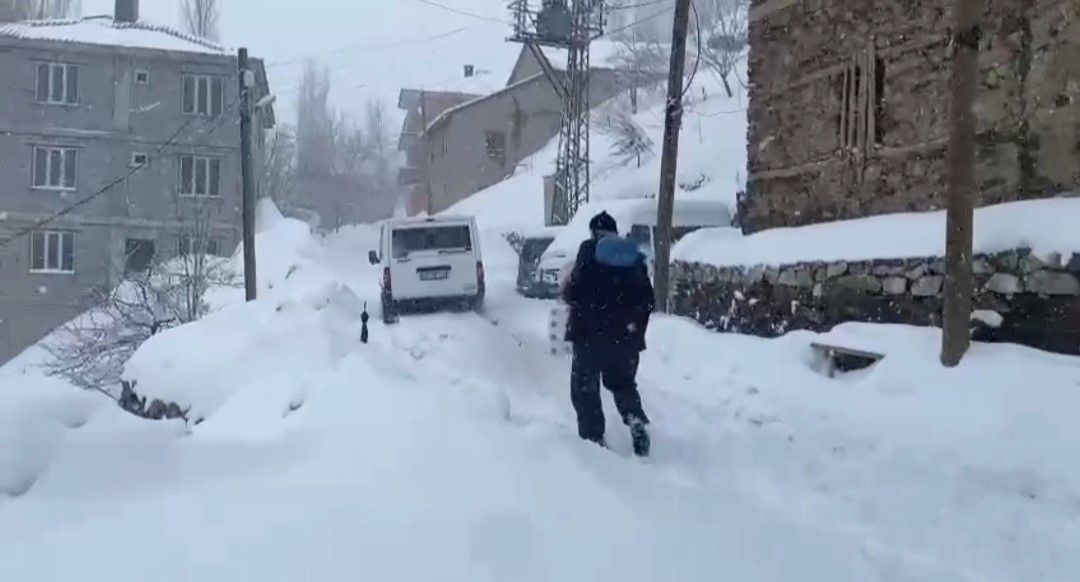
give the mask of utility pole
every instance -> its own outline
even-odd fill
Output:
[[[253,175],[252,128],[253,107],[251,91],[254,84],[254,73],[249,69],[247,48],[240,48],[238,52],[239,93],[241,152],[243,253],[245,291],[246,301],[256,300],[257,292],[255,241],[255,202],[256,186]]]
[[[689,18],[690,0],[677,0],[675,8],[670,60],[664,136],[658,197],[657,222],[655,247],[655,277],[656,309],[663,313],[668,311],[670,255],[673,230],[672,226],[679,136],[682,119],[683,80],[685,64],[685,49]]]
[[[972,265],[973,244],[972,240],[975,186],[974,182],[976,123],[974,108],[977,90],[978,64],[978,51],[981,32],[979,21],[984,0],[953,0],[954,32],[951,40],[952,67],[949,123],[946,244],[946,272],[943,291],[944,299],[942,329],[941,363],[946,367],[957,366],[970,346],[970,320],[972,309],[973,284]]]
[[[421,128],[419,134],[422,146],[422,177],[426,202],[426,212],[429,217],[434,214],[434,208],[432,190],[430,181],[429,164],[431,154],[428,136],[426,132],[428,123],[427,109],[426,104],[426,90],[420,89],[420,106]]]

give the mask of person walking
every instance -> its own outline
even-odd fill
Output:
[[[616,220],[605,211],[590,219],[591,237],[580,245],[573,267],[563,289],[563,299],[570,309],[565,340],[572,344],[571,398],[577,417],[579,437],[606,447],[605,422],[600,391],[601,382],[612,394],[623,423],[629,427],[636,456],[648,456],[650,447],[650,438],[646,428],[650,421],[643,409],[636,378],[641,352],[645,350],[645,334],[655,301],[645,256],[632,241],[619,236]]]

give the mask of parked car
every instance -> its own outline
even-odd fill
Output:
[[[577,250],[581,242],[589,237],[588,222],[597,212],[606,211],[614,217],[620,226],[621,234],[636,242],[649,259],[649,269],[652,274],[655,254],[657,199],[634,198],[593,201],[579,209],[571,221],[543,253],[537,267],[539,284],[547,294],[557,295],[560,272],[575,260]],[[731,227],[731,211],[728,205],[721,201],[690,198],[676,198],[673,217],[673,244],[690,232],[702,228]]]
[[[474,217],[437,216],[422,218],[398,218],[389,220],[381,227],[379,249],[369,251],[369,261],[374,265],[382,265],[381,300],[384,323],[395,322],[399,313],[421,307],[430,308],[464,307],[478,311],[482,309],[485,295],[485,277],[478,231]]]
[[[555,239],[559,231],[559,227],[548,227],[544,231],[528,234],[520,237],[517,246],[519,260],[516,287],[517,293],[530,298],[551,298],[550,289],[543,285],[537,270],[540,262],[541,256]]]

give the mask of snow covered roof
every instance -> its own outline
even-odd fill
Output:
[[[229,50],[208,40],[184,33],[171,28],[142,21],[133,23],[116,21],[110,16],[94,16],[80,19],[60,20],[40,20],[9,23],[0,25],[0,37],[82,44],[217,55],[231,54]]]

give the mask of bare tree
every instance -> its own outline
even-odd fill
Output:
[[[701,48],[701,60],[721,81],[729,98],[735,96],[730,79],[735,73],[736,66],[745,56],[748,45],[748,33],[749,9],[747,0],[707,0],[700,9],[695,20],[694,32],[695,40]]]
[[[185,29],[189,34],[216,41],[219,37],[218,29],[220,16],[219,4],[218,0],[182,0],[180,7],[182,21]]]
[[[29,20],[38,20],[54,18],[56,13],[54,4],[48,0],[0,0],[0,15],[5,19],[14,21]]]
[[[214,255],[210,233],[210,205],[196,202],[183,209],[176,253],[164,261],[151,260],[145,269],[128,263],[117,269],[124,273],[116,287],[100,288],[91,291],[91,309],[59,329],[43,345],[51,357],[44,366],[48,375],[62,377],[81,388],[98,391],[116,400],[124,366],[136,350],[149,338],[171,327],[198,320],[207,313],[206,292],[216,287],[238,287],[240,279],[228,260]]]
[[[258,178],[259,196],[272,199],[283,210],[291,205],[295,180],[296,142],[294,133],[290,127],[283,125],[274,129],[267,137],[266,142],[261,149],[263,160],[259,167],[261,172]]]
[[[643,93],[652,93],[661,91],[664,86],[668,69],[669,53],[667,48],[657,40],[655,34],[646,32],[639,34],[635,32],[628,38],[618,41],[618,46],[615,51],[607,60],[607,65],[615,70],[620,88],[628,92],[630,100],[631,112],[636,114],[639,110],[640,102]]]
[[[598,132],[613,138],[611,153],[615,159],[617,167],[625,167],[634,161],[639,169],[644,161],[654,156],[654,142],[626,110],[615,105],[594,116],[594,122]]]

